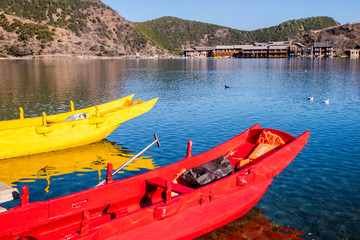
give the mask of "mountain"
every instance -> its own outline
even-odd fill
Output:
[[[173,17],[163,17],[151,21],[134,23],[135,28],[149,38],[155,44],[172,52],[178,52],[188,47],[201,46],[206,46],[234,44],[241,44],[257,42],[282,41],[287,40],[290,38],[299,37],[311,30],[318,30],[329,27],[338,25],[335,20],[329,17],[313,17],[304,19],[292,20],[284,22],[277,26],[251,31],[243,31],[221,26],[199,22],[180,19]]]
[[[172,17],[163,17],[150,21],[134,23],[135,28],[151,40],[151,41],[159,46],[172,52],[178,52],[188,47],[195,46],[195,45],[202,46],[222,45],[238,43],[246,40],[246,36],[247,32],[233,29],[217,25],[188,20]]]
[[[360,22],[355,23],[350,23],[327,28],[315,31],[314,30],[306,32],[303,36],[293,39],[293,40],[301,43],[308,46],[313,44],[315,42],[321,42],[330,41],[334,43],[335,48],[341,51],[345,51],[345,50],[354,48],[355,46],[360,45]]]
[[[122,17],[117,13],[99,0],[0,0],[0,56],[5,56],[12,55],[16,56],[39,55],[86,55],[109,56],[136,55],[134,54],[149,55],[163,54],[167,52],[154,45],[142,34],[134,29],[133,24]]]
[[[248,37],[248,41],[262,42],[277,41],[282,41],[302,36],[308,32],[315,30],[319,30],[330,27],[336,26],[340,25],[332,18],[328,17],[321,16],[323,17],[313,17],[294,20],[290,20],[282,23],[276,26],[271,27],[257,30],[249,32]]]
[[[341,26],[329,17],[316,17],[287,21],[277,26],[250,31],[243,31],[217,25],[171,17],[164,17],[150,21],[142,22],[131,22],[125,19],[112,9],[98,0],[0,0],[0,57],[19,56],[63,55],[70,56],[76,55],[85,56],[128,56],[132,55],[149,56],[160,56],[164,57],[182,53],[185,48],[197,46],[232,45],[259,42],[278,41],[295,39],[306,44],[316,41],[337,39],[337,43],[348,47],[358,32],[358,27],[350,25],[346,26]],[[344,41],[339,41],[343,36],[348,36],[350,40],[344,45]]]

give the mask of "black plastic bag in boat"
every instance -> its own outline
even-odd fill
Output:
[[[207,184],[224,177],[230,175],[234,170],[230,161],[225,156],[221,156],[221,157],[194,168],[190,169],[183,174],[180,179],[183,184],[190,187],[196,188]]]

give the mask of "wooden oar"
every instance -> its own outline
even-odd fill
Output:
[[[155,132],[154,134],[155,140],[150,144],[142,150],[132,158],[125,163],[120,167],[113,172],[112,176],[113,176],[122,169],[127,166],[127,165],[138,157],[152,146],[153,146],[156,142],[159,148],[161,146],[158,138]],[[94,187],[97,187],[101,185],[106,182],[106,179],[105,179],[97,185]]]

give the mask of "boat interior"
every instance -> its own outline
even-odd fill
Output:
[[[227,160],[231,163],[232,171],[228,175],[241,170],[280,150],[284,146],[296,138],[286,133],[276,130],[252,129],[241,141],[241,136],[237,139],[229,140],[229,143],[224,143],[224,145],[232,146],[231,141],[237,142],[238,146],[229,150],[224,146],[220,146],[197,156],[187,158],[192,160],[183,159],[187,164],[178,164],[176,169],[167,172],[176,172],[175,176],[160,177],[158,176],[152,178],[146,179],[147,187],[146,193],[147,193],[141,202],[142,207],[154,204],[154,203],[163,201],[168,202],[171,197],[191,191],[200,186],[189,185],[182,180],[181,176],[191,169],[198,168],[210,162],[207,155],[212,155],[213,152],[217,152],[217,156],[225,156]],[[206,174],[206,170],[200,169],[197,173],[196,177],[201,178]],[[192,145],[190,141],[188,148],[188,155],[190,154]],[[215,178],[205,184],[207,184],[220,179],[221,178]],[[214,171],[217,171],[222,166],[215,166]],[[159,189],[163,190],[155,195],[155,190]],[[239,140],[242,142],[239,145]]]

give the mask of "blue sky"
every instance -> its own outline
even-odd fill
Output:
[[[288,20],[318,16],[328,16],[333,18],[341,24],[356,22],[360,22],[360,0],[309,0],[295,1],[273,0],[223,0],[219,1],[211,0],[179,0],[181,1],[168,0],[101,0],[106,4],[118,12],[121,16],[130,21],[139,22],[150,20],[166,16],[178,17],[184,19],[210,23],[242,30],[253,30],[266,27],[274,26]]]

